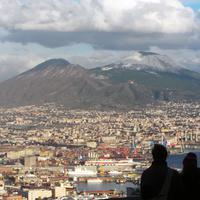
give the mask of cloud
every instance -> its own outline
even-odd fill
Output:
[[[0,57],[0,81],[3,81],[8,79],[12,77],[29,69],[40,62],[41,62],[42,58],[32,54],[27,54],[26,56],[20,55],[22,56],[11,54],[1,54]]]
[[[0,0],[0,11],[1,15],[0,22],[0,80],[4,80],[24,71],[47,59],[55,57],[63,57],[73,63],[77,63],[89,68],[108,64],[114,62],[134,50],[148,50],[168,55],[189,68],[195,69],[199,69],[200,45],[200,11],[195,11],[190,8],[187,0],[80,0],[78,1],[72,0]],[[80,51],[76,44],[84,44],[90,44],[93,48],[84,54],[84,48]],[[191,3],[197,2],[197,0],[190,0]],[[182,4],[187,2],[187,7]]]
[[[113,51],[97,50],[99,51],[95,51],[90,54],[86,56],[68,56],[67,59],[72,63],[81,65],[85,67],[86,68],[92,68],[104,66],[109,64],[114,63],[118,61],[127,56],[127,51]]]
[[[163,55],[167,55],[177,62],[182,65],[186,68],[192,70],[200,72],[200,50],[186,49],[176,49],[178,50],[170,49],[163,49],[156,47],[152,47],[148,50],[150,51],[158,53]]]
[[[6,36],[2,41],[20,42],[24,44],[31,43],[38,43],[46,47],[53,48],[61,47],[63,46],[67,46],[79,43],[87,43],[91,44],[94,48],[98,49],[121,50],[138,50],[147,49],[152,46],[157,46],[161,48],[185,48],[200,49],[200,44],[199,42],[200,38],[199,34],[164,34],[155,33],[147,34],[124,32],[79,32],[63,32],[41,31],[12,31],[10,35]]]
[[[184,7],[180,1],[176,0],[96,0],[80,0],[79,2],[72,0],[33,0],[28,0],[24,1],[16,0],[1,0],[0,5],[1,18],[0,19],[0,27],[10,32],[9,34],[3,37],[2,41],[10,41],[24,43],[37,43],[52,48],[70,45],[76,43],[88,43],[99,49],[114,49],[118,50],[141,49],[147,48],[153,45],[168,48],[179,48],[185,46],[189,48],[200,48],[196,44],[199,39],[199,21],[195,12],[188,7]]]
[[[57,57],[61,57],[67,60],[72,63],[81,65],[86,68],[91,68],[103,66],[120,61],[122,59],[135,53],[134,51],[117,51],[99,50],[95,50],[86,55],[77,55],[67,54],[63,53],[62,56],[60,53],[58,54],[51,52],[45,54],[33,53],[28,49],[24,49],[23,51],[17,54],[11,53],[0,53],[0,81],[2,81],[10,78],[29,69],[46,60]],[[159,53],[163,55],[167,55],[172,58],[176,62],[186,67],[186,68],[200,72],[200,50],[196,50],[180,49],[176,50],[170,49],[163,49],[156,47],[151,47],[148,51]],[[16,45],[16,50],[20,48],[20,45]],[[2,48],[2,43],[1,46]]]
[[[36,0],[26,0],[24,4],[19,0],[1,0],[0,9],[2,17],[1,17],[0,22],[1,26],[9,29],[26,30],[32,30],[65,31],[65,32],[72,31],[109,31],[113,32],[120,31],[154,32],[165,33],[176,33],[189,32],[197,27],[196,26],[193,10],[185,7],[177,0],[125,0],[80,0],[80,3],[76,2],[73,0],[42,0],[44,1]]]

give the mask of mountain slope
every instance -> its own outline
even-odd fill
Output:
[[[45,62],[28,71],[17,76],[0,84],[0,106],[13,106],[37,104],[42,104],[48,102],[53,102],[63,104],[71,108],[105,107],[113,107],[126,105],[134,105],[137,101],[137,96],[143,96],[143,89],[140,91],[134,88],[134,86],[129,87],[129,84],[125,83],[113,84],[108,81],[102,80],[97,78],[89,71],[80,66],[71,64],[69,62],[62,59],[53,59]],[[128,98],[125,103],[120,91],[124,91],[124,97]]]
[[[156,71],[165,72],[176,72],[184,67],[172,60],[172,59],[165,55],[161,55],[156,53],[148,52],[136,52],[108,66],[103,67],[104,70],[116,68],[130,69],[139,71],[142,70]]]
[[[86,69],[78,65],[74,65],[63,59],[53,59],[43,62],[32,69],[17,76],[0,84],[0,106],[16,106],[38,104],[52,102],[65,105],[69,108],[81,108],[85,109],[90,108],[107,108],[111,109],[120,108],[130,108],[136,105],[142,105],[159,101],[184,100],[200,100],[200,74],[185,69],[181,66],[175,63],[167,57],[152,53],[146,52],[140,52],[140,57],[135,60],[135,58],[130,60],[130,56],[120,61],[106,66],[93,69]]]
[[[79,66],[71,64],[64,60],[60,59],[54,59],[45,62],[26,72],[14,78],[4,82],[0,86],[0,104],[9,106],[16,105],[20,105],[35,104],[47,102],[55,102],[68,104],[70,106],[74,106],[79,103],[80,99],[78,97],[82,94],[86,96],[88,94],[95,96],[98,94],[98,91],[101,87],[101,83],[88,75],[87,70]]]
[[[200,74],[196,72],[191,71],[184,68],[181,65],[177,64],[172,60],[166,56],[161,55],[153,53],[145,52],[141,52],[128,57],[118,62],[102,67],[96,68],[91,70],[97,77],[99,76],[109,80],[114,84],[117,83],[133,82],[139,84],[143,86],[150,91],[152,91],[153,95],[156,100],[192,100],[200,98],[200,93],[199,89],[200,85]]]

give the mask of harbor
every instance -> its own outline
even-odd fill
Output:
[[[45,107],[29,107],[21,109],[1,111],[2,129],[0,155],[0,174],[2,174],[2,193],[21,196],[26,199],[30,199],[34,200],[40,197],[58,199],[62,197],[72,198],[76,200],[81,200],[119,198],[123,198],[128,196],[131,190],[138,195],[141,176],[144,170],[150,166],[152,161],[151,149],[155,144],[159,143],[167,147],[170,154],[168,160],[169,166],[181,171],[184,152],[193,151],[198,151],[200,139],[199,124],[199,106],[194,104],[164,104],[158,107],[150,107],[140,110],[136,110],[120,113],[121,112],[77,111],[72,111],[66,110],[62,107],[56,107],[52,104]],[[23,117],[27,118],[25,125],[21,119]],[[22,134],[26,136],[26,140],[20,137]],[[161,119],[165,115],[165,124]],[[41,129],[41,123],[47,125]],[[63,143],[70,146],[63,146]],[[59,112],[59,116],[54,115]],[[35,116],[33,121],[31,116]]]

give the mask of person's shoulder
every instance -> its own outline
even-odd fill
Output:
[[[197,170],[200,174],[200,168],[197,168]]]
[[[199,177],[200,175],[200,168],[197,168],[197,173]]]
[[[150,167],[144,170],[142,174],[145,175],[150,173],[151,171],[151,167],[152,169],[151,165]]]
[[[171,171],[173,175],[178,176],[180,176],[180,173],[175,169],[171,169],[173,168],[168,167],[168,171],[169,169]]]

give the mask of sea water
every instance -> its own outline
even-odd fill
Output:
[[[182,153],[184,154],[170,155],[167,161],[168,162],[168,166],[173,167],[171,168],[175,168],[182,169],[183,165],[182,165],[184,157],[185,157],[187,153]],[[193,152],[197,155],[198,163],[198,167],[200,167],[200,152]]]
[[[117,184],[113,182],[109,183],[96,183],[92,184],[84,183],[79,183],[77,186],[79,191],[86,191],[103,190],[114,190],[126,192],[127,187],[137,188],[138,187],[134,184],[129,182],[127,183],[121,184]],[[169,167],[182,170],[182,164],[183,160],[187,153],[182,153],[184,154],[171,155],[168,157],[167,162]],[[200,168],[200,152],[195,152],[197,156],[198,160],[198,165]]]

